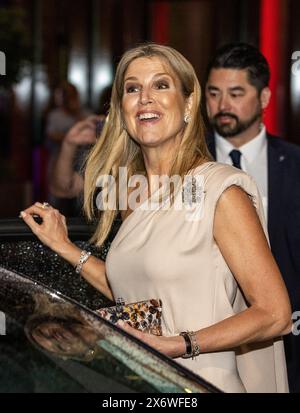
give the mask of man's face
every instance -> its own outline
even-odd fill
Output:
[[[211,70],[206,86],[206,101],[208,116],[211,124],[219,135],[226,137],[233,137],[238,135],[250,128],[255,123],[259,124],[261,120],[263,104],[256,88],[249,83],[246,70],[228,69],[221,68]]]

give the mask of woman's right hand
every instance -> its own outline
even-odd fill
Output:
[[[59,253],[64,250],[65,246],[70,244],[71,242],[68,237],[68,231],[66,223],[66,218],[56,209],[45,203],[44,204],[37,202],[36,203],[20,213],[20,215],[28,226],[29,226],[34,234],[38,237],[41,242],[56,252]],[[38,216],[43,220],[40,224],[35,221],[33,215]]]

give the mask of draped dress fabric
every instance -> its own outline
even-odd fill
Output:
[[[121,297],[128,303],[153,298],[160,298],[163,304],[162,319],[163,335],[168,336],[178,335],[181,331],[196,331],[214,324],[239,312],[246,308],[245,300],[213,237],[213,225],[215,208],[222,193],[233,184],[240,187],[250,196],[266,233],[262,204],[255,182],[247,174],[233,167],[215,162],[206,162],[189,173],[195,176],[204,178],[203,203],[195,203],[188,212],[184,208],[178,211],[172,206],[168,209],[158,207],[154,210],[146,210],[140,207],[134,210],[122,224],[112,244],[106,260],[107,276],[115,298]],[[193,359],[176,358],[177,361],[226,392],[288,392],[286,366],[282,340],[278,338],[264,343],[245,345],[233,350],[204,353]],[[201,219],[187,219],[187,215],[192,212]]]

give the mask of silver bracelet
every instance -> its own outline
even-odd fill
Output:
[[[192,331],[188,333],[190,334],[189,335],[191,340],[192,346],[192,359],[193,359],[199,355],[200,353],[201,355],[201,350],[200,346],[197,341],[196,336],[196,332]]]
[[[78,274],[80,274],[84,263],[87,261],[91,254],[92,253],[85,250],[82,250],[80,256],[79,260],[75,267],[75,272]]]

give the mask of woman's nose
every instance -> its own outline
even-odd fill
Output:
[[[140,104],[145,105],[153,102],[153,100],[154,100],[150,90],[146,89],[142,89],[140,93]]]

